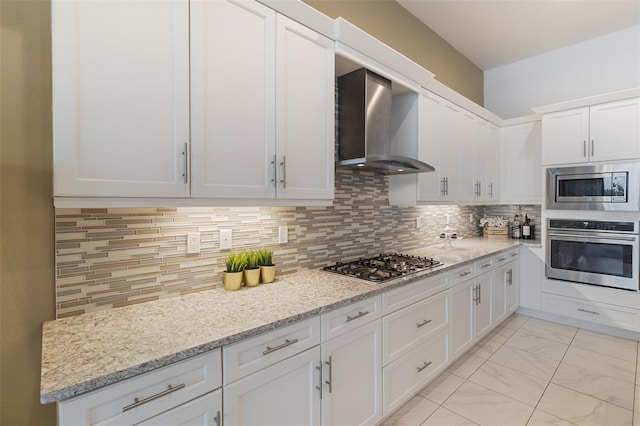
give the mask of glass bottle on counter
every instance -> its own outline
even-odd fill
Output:
[[[516,239],[520,239],[521,238],[520,219],[519,215],[517,214],[516,214],[512,223],[512,238]]]
[[[522,226],[522,238],[525,239],[531,239],[531,227],[528,215],[525,214],[525,220]]]

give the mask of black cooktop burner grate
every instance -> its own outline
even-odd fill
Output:
[[[395,254],[381,254],[378,256],[370,258],[363,258],[353,261],[344,263],[340,262],[323,268],[323,270],[366,280],[371,282],[380,283],[414,273],[426,270],[442,265],[443,263],[432,258],[406,255],[394,253]]]

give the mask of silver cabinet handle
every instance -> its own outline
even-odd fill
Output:
[[[600,315],[600,313],[595,311],[586,310],[581,308],[577,308],[577,311],[587,313],[596,315]]]
[[[142,399],[134,398],[134,403],[133,403],[122,408],[122,413],[138,407],[142,405],[162,397],[179,390],[185,388],[185,384],[183,383],[173,386],[169,384],[167,389],[163,391],[158,393]]]
[[[329,356],[329,361],[325,361],[325,364],[327,364],[329,368],[329,380],[326,380],[325,382],[328,386],[329,384],[329,393],[332,393],[332,358],[333,357]]]
[[[369,314],[369,311],[358,311],[360,312],[356,315],[352,316],[347,316],[346,321],[347,322],[349,322]]]
[[[441,195],[446,195],[445,184],[445,179],[447,179],[443,177],[440,182],[441,184]]]
[[[420,328],[430,323],[431,322],[433,321],[431,320],[424,320],[423,322],[419,323],[416,324],[417,328]]]
[[[591,155],[593,158],[594,154],[594,150],[595,142],[593,138],[591,141]]]
[[[514,270],[510,269],[507,271],[508,275],[508,285],[511,286],[513,282],[513,271]]]
[[[263,355],[266,355],[294,344],[298,342],[300,340],[296,338],[291,340],[287,339],[286,338],[285,342],[277,346],[273,347],[270,347],[268,345],[265,351],[263,351]]]
[[[214,419],[215,425],[217,426],[221,426],[220,419],[221,414],[220,410],[217,410],[216,415]]]
[[[419,373],[432,364],[431,360],[430,362],[424,362],[422,367],[417,367],[417,372]]]
[[[485,268],[492,266],[492,264],[490,263],[486,263],[488,264],[483,264],[482,267]]]
[[[482,303],[481,298],[481,284],[478,284],[478,305],[480,305]]]
[[[518,253],[516,252],[514,252],[509,255],[512,257],[518,256]]]
[[[494,184],[492,183],[490,183],[488,187],[489,187],[489,196],[492,197],[493,197],[493,188]]]
[[[459,273],[459,276],[462,277],[466,276],[472,273],[470,271],[467,271]]]
[[[183,149],[183,153],[182,151],[184,165],[184,169],[183,176],[185,185],[186,184],[188,184],[188,144],[184,142]]]
[[[282,187],[285,188],[286,188],[286,158],[284,155],[280,164],[282,167],[282,178],[280,181],[281,184],[282,182]]]
[[[584,139],[583,144],[583,157],[586,157],[587,155],[586,139],[585,141]]]
[[[276,154],[275,156],[274,154],[273,159],[270,164],[273,166],[273,176],[271,180],[275,187],[276,185],[277,173],[276,158]]]
[[[476,284],[473,288],[473,294],[472,298],[475,305],[479,304],[478,303],[478,298],[477,293],[478,287]]]
[[[502,258],[498,258],[498,261],[502,262],[503,261],[507,259],[508,258],[500,257]]]
[[[444,192],[443,196],[444,195],[448,195],[448,177],[445,177],[443,178],[445,187]]]
[[[323,372],[322,365],[322,361],[320,361],[316,368],[319,372],[319,386],[314,387],[319,391],[319,396],[321,400],[322,398],[322,382],[323,384],[322,378]]]

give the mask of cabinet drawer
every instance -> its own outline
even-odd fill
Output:
[[[383,368],[383,416],[386,416],[412,397],[437,374],[441,371],[448,361],[448,329],[445,329],[410,352],[389,365]]]
[[[320,316],[315,317],[277,329],[223,348],[223,361],[224,383],[228,384],[238,379],[312,347],[320,343]]]
[[[447,290],[437,295],[433,296],[395,312],[383,318],[383,366],[397,359],[413,347],[448,325],[448,318],[449,294]]]
[[[344,333],[352,330],[373,320],[381,318],[381,296],[378,295],[323,314],[321,315],[322,337],[323,342],[338,336]]]
[[[205,426],[220,426],[222,413],[222,389],[219,389],[206,395],[181,405],[173,409],[136,425],[139,426],[156,426],[179,425],[191,425],[195,424]]]
[[[476,274],[475,263],[470,263],[462,267],[456,269],[450,272],[450,277],[451,287],[468,280],[474,278]]]
[[[399,309],[403,308],[447,289],[449,285],[448,274],[441,273],[435,276],[425,278],[415,282],[392,290],[382,294],[382,314],[386,315]]]
[[[486,257],[475,262],[475,270],[478,276],[492,270],[495,266],[495,262],[493,257]]]
[[[493,262],[496,267],[510,262],[518,259],[519,255],[519,248],[515,248],[498,254],[493,257]]]
[[[640,312],[629,308],[561,296],[545,293],[541,293],[541,300],[542,310],[560,315],[630,330],[637,331],[640,323]]]
[[[221,386],[221,351],[218,349],[177,363],[74,398],[60,403],[58,409],[59,425],[91,425],[95,424],[108,425],[134,424],[164,412],[213,390]],[[136,397],[140,402],[135,407]]]

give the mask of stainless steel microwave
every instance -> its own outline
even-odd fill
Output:
[[[632,211],[640,211],[640,163],[618,163],[575,167],[547,168],[547,189],[546,193],[547,209],[574,210]]]

